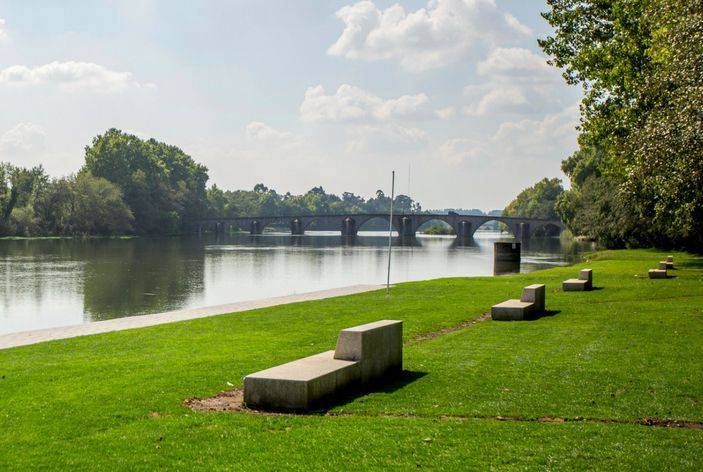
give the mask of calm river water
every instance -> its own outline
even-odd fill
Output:
[[[0,240],[0,334],[187,308],[220,304],[360,284],[385,284],[387,261],[387,238],[379,234],[361,233],[354,243],[345,242],[338,234],[319,233],[294,237],[284,234],[269,234],[253,237],[245,235],[116,240]],[[393,246],[391,281],[396,282],[455,276],[493,275],[492,243],[501,236],[496,233],[477,234],[475,245],[463,247],[456,244],[453,237],[419,237],[413,246]],[[558,239],[534,240],[523,251],[522,271],[569,263],[577,248],[564,246]]]

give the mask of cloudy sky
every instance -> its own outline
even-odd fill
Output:
[[[559,162],[574,150],[580,91],[566,86],[557,71],[547,65],[535,41],[550,31],[538,13],[547,8],[542,0],[420,0],[351,2],[343,0],[133,1],[0,1],[0,159],[26,166],[41,163],[54,176],[75,172],[83,163],[83,149],[94,136],[112,127],[175,144],[209,168],[211,181],[225,188],[251,188],[260,181],[280,191],[303,192],[318,184],[332,192],[352,191],[369,197],[378,188],[389,190],[390,171],[395,168],[399,192],[411,194],[427,208],[454,207],[493,209],[503,207],[519,190],[546,176],[561,176]]]

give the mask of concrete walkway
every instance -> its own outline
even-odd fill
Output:
[[[134,316],[69,326],[36,330],[0,335],[0,349],[4,349],[48,341],[136,328],[140,328],[174,322],[270,307],[292,303],[322,299],[379,290],[384,287],[375,285],[356,285],[347,287],[311,292],[215,306],[166,312],[157,314]]]

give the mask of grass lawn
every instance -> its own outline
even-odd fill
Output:
[[[682,253],[675,254],[676,278],[649,281],[645,273],[666,255],[653,250],[597,252],[587,263],[515,276],[447,279],[401,284],[392,289],[392,297],[376,292],[54,342],[0,351],[0,469],[149,470],[157,468],[193,470],[360,469],[364,468],[511,469],[703,469],[703,429],[642,426],[645,417],[703,423],[703,259]],[[258,414],[193,412],[182,405],[185,398],[209,396],[242,385],[243,375],[334,347],[339,329],[385,318],[405,321],[404,379],[383,389],[339,404],[320,414],[267,416]],[[481,315],[497,302],[519,297],[521,287],[531,283],[547,283],[547,308],[558,313],[529,322],[479,322],[468,327],[415,342],[417,336],[456,326]],[[588,293],[562,293],[561,280],[576,276],[579,267],[593,268],[595,291]],[[567,419],[564,423],[530,421],[546,417]],[[496,417],[510,417],[517,421],[498,421]]]

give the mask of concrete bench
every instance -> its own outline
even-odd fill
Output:
[[[668,277],[667,270],[665,269],[651,269],[648,271],[648,275],[650,279],[665,279]]]
[[[361,382],[365,385],[390,373],[399,373],[402,369],[402,321],[384,320],[342,330],[339,335],[334,355],[335,359],[359,361],[361,370]]]
[[[592,290],[592,269],[582,269],[579,273],[578,279],[569,279],[563,282],[563,291],[587,291]]]
[[[281,365],[249,375],[244,378],[244,402],[248,407],[275,410],[308,410],[324,401],[332,398],[353,386],[364,386],[383,378],[398,373],[402,370],[402,321],[384,320],[343,330],[339,334],[336,350],[325,352]]]
[[[663,270],[674,269],[674,265],[673,262],[665,261],[660,261],[658,265],[659,270]]]
[[[511,321],[524,320],[534,315],[545,312],[545,284],[535,284],[523,288],[522,297],[518,300],[512,299],[493,306],[491,310],[492,319],[498,321]]]
[[[674,259],[673,261],[673,256],[669,255],[668,257],[667,255],[666,262],[672,263],[673,265]]]

